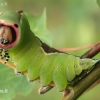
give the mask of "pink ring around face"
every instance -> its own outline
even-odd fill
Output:
[[[8,24],[1,22],[0,21],[0,25],[9,26],[7,27],[12,27],[14,29],[16,37],[15,41],[7,45],[4,45],[0,44],[0,48],[5,49],[11,48],[15,46],[17,44],[19,37],[18,39],[19,35],[18,32],[19,34],[19,29],[18,28],[13,25],[15,24],[10,24],[6,23]]]

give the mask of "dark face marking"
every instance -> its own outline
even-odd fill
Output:
[[[6,45],[10,43],[9,40],[1,39],[0,38],[0,43]]]
[[[13,25],[17,28],[18,28],[18,25],[16,24]]]
[[[1,26],[0,29],[0,42],[2,45],[6,45],[12,42],[12,37],[13,39],[12,34],[10,27],[5,26]]]
[[[0,59],[5,59],[5,60],[4,64],[6,64],[9,60],[10,57],[8,51],[9,50],[3,49],[0,48]]]
[[[8,26],[0,25],[0,43],[3,47],[4,46],[8,45],[16,40],[16,35],[15,31],[12,27]],[[13,25],[18,28],[18,25],[17,24]]]

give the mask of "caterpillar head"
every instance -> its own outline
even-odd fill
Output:
[[[27,33],[27,28],[25,27],[29,27],[28,24],[28,22],[23,12],[22,11],[16,12],[12,12],[8,11],[10,12],[5,12],[0,14],[0,48],[3,49],[8,49],[14,47],[20,43],[23,39],[22,39],[25,33],[26,31]]]

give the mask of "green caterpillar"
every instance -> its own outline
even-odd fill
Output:
[[[63,91],[66,89],[68,85],[72,85],[74,84],[82,78],[86,76],[93,68],[91,67],[98,61],[87,58],[82,59],[79,57],[62,52],[50,47],[44,43],[37,37],[34,34],[30,29],[30,27],[27,19],[24,13],[25,12],[12,12],[8,11],[10,12],[5,12],[0,14],[0,55],[1,59],[5,59],[5,64],[6,64],[8,60],[16,66],[16,69],[18,73],[20,73],[27,72],[27,76],[30,81],[33,81],[39,79],[42,86],[48,86],[52,83],[54,83],[58,90],[59,91]],[[84,70],[84,74],[83,72]]]

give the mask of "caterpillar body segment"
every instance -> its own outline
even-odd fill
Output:
[[[75,64],[74,60],[75,62],[75,57],[73,55],[69,55],[67,59],[67,61],[70,63],[67,63],[66,70],[66,72],[67,80],[70,81],[73,79],[74,79],[75,76],[74,65],[75,67],[74,62]],[[73,59],[73,63],[72,61]],[[69,75],[70,74],[72,75]]]
[[[68,83],[68,81],[66,76],[66,72],[67,66],[66,68],[67,62],[68,55],[67,57],[66,54],[62,53],[60,53],[55,64],[52,76],[53,77],[53,81],[58,88],[58,91],[62,91],[67,87]],[[64,61],[65,59],[65,63]],[[59,62],[59,63],[58,64],[58,62]]]
[[[13,57],[14,57],[15,60],[12,61],[15,62],[17,65],[16,65],[16,68],[18,72],[26,71],[31,60],[34,59],[39,50],[39,46],[38,46],[39,44],[38,43],[34,43],[32,40],[30,43],[27,43],[26,46],[24,48],[23,47],[21,53],[19,52],[17,53],[18,54],[12,57],[12,59],[13,59]],[[36,48],[33,48],[33,44]],[[31,43],[31,42],[33,42],[33,43]],[[21,67],[20,67],[21,64]],[[29,47],[27,48],[27,47]],[[31,44],[32,44],[32,45]],[[23,54],[23,55],[22,54]],[[17,59],[16,59],[17,58]]]
[[[34,80],[38,78],[39,77],[39,73],[41,66],[43,63],[46,56],[46,54],[44,54],[44,52],[42,48],[41,49],[40,48],[38,52],[34,57],[34,59],[32,59],[28,66],[27,70],[29,79],[32,80]],[[37,63],[38,62],[40,63]]]
[[[16,12],[5,12],[0,15],[0,29],[3,27],[5,31],[2,31],[0,30],[0,46],[2,52],[1,51],[0,53],[1,59],[3,55],[2,53],[3,51],[2,50],[8,50],[9,56],[10,56],[9,61],[13,63],[16,67],[17,72],[24,73],[22,72],[27,72],[27,77],[32,81],[36,80],[39,78],[42,86],[48,86],[52,83],[54,83],[58,90],[59,91],[64,91],[67,87],[69,85],[73,85],[70,83],[76,83],[76,79],[79,80],[79,78],[82,78],[81,74],[86,76],[87,74],[82,73],[85,71],[85,73],[89,72],[92,70],[92,66],[96,63],[97,60],[93,60],[88,58],[81,59],[80,57],[76,57],[76,56],[61,52],[57,51],[57,50],[50,47],[43,43],[42,42],[40,39],[38,39],[30,29],[30,27],[27,19],[24,13],[25,12],[20,13]],[[6,35],[5,37],[5,32],[6,31],[7,37]],[[8,32],[7,30],[11,29]],[[8,38],[9,36],[10,34],[10,38]],[[78,79],[76,78],[78,75]],[[6,56],[7,57],[6,55],[4,58],[4,60]],[[7,41],[7,43],[4,42]]]
[[[44,62],[41,67],[40,72],[40,81],[43,86],[45,86],[49,85],[52,81],[52,74],[55,64],[56,60],[57,62],[58,53],[53,53],[55,54],[47,54],[47,55]]]
[[[76,57],[74,63],[75,61],[74,66],[74,70],[77,76],[78,75],[82,72],[82,69],[80,65],[80,58],[78,57]]]

